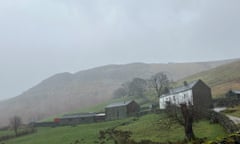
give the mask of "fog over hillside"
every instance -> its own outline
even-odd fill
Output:
[[[8,100],[2,101],[0,104],[0,125],[7,124],[9,117],[15,115],[19,115],[27,122],[39,120],[57,114],[61,114],[65,112],[70,112],[78,109],[95,105],[110,99],[114,90],[118,88],[123,83],[131,80],[136,77],[148,79],[157,72],[163,71],[169,73],[170,79],[177,80],[190,75],[232,62],[233,60],[225,60],[225,61],[190,63],[182,63],[160,64],[151,64],[137,63],[122,65],[109,65],[78,72],[73,74],[69,73],[63,73],[57,74],[44,80],[40,83],[16,97]]]

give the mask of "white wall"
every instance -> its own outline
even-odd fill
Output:
[[[192,105],[193,103],[192,90],[188,90],[177,94],[167,95],[169,96],[163,96],[159,98],[159,101],[160,109],[165,109],[166,107],[166,102],[168,102],[168,101],[172,104],[177,104],[175,105],[180,106],[178,105],[184,103],[188,104],[190,102]]]

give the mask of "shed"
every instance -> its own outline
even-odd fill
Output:
[[[105,107],[106,119],[108,120],[112,120],[121,119],[131,116],[135,116],[140,111],[140,107],[138,103],[137,103],[133,100],[131,100],[131,101],[115,103],[109,105]]]
[[[228,98],[231,98],[240,99],[240,90],[229,90],[226,94],[227,99]]]

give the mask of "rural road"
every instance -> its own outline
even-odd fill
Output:
[[[217,107],[213,109],[215,112],[220,112],[226,109],[226,107]]]
[[[225,115],[236,124],[240,124],[240,118],[238,117],[233,116],[229,115]]]

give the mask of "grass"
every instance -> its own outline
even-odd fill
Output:
[[[31,135],[25,136],[10,140],[5,142],[5,144],[42,144],[46,143],[57,144],[69,144],[74,142],[77,140],[84,142],[82,143],[87,143],[91,144],[98,140],[99,131],[117,126],[117,129],[125,131],[132,131],[132,139],[139,141],[143,139],[149,139],[153,141],[165,142],[166,141],[176,141],[184,139],[184,131],[182,126],[176,123],[172,123],[168,128],[168,120],[164,114],[149,114],[138,118],[130,118],[122,120],[104,122],[100,123],[88,124],[84,124],[73,127],[69,126],[52,128],[39,128],[37,133]],[[201,121],[194,124],[194,128],[195,134],[199,137],[207,137],[211,140],[217,137],[221,137],[226,135],[223,128],[216,124],[211,124],[207,121]],[[130,122],[128,125],[120,126],[119,125],[123,123],[128,123],[126,122]]]
[[[234,107],[230,107],[223,111],[222,112],[227,114],[230,115],[238,117],[240,117],[240,105]]]
[[[132,138],[137,141],[139,141],[145,139],[149,139],[156,142],[174,141],[181,140],[184,138],[183,127],[178,124],[174,123],[169,127],[167,125],[168,120],[165,115],[161,115],[151,114],[143,117],[139,120],[134,123],[130,124],[131,125],[123,126],[119,127],[120,130],[129,131],[130,131],[133,133]]]
[[[0,130],[0,136],[9,135],[14,135],[15,133],[11,130]]]
[[[209,124],[209,121],[208,121],[204,120],[206,121],[202,121],[195,123],[194,124],[194,131],[197,137],[202,138],[206,137],[209,140],[215,140],[217,138],[221,138],[225,136],[226,136],[226,132],[225,132],[223,127],[222,127],[218,124]]]
[[[137,121],[136,122],[126,126],[119,127],[119,129],[127,131],[131,131],[133,133],[132,138],[135,140],[140,141],[144,139],[149,139],[153,141],[159,142],[174,141],[178,141],[183,140],[184,136],[184,131],[183,126],[182,126],[177,123],[171,123],[168,118],[164,115],[158,116],[160,115],[152,114],[141,118],[141,120]],[[209,141],[210,140],[214,140],[217,137],[222,137],[226,135],[225,131],[224,130],[220,125],[216,124],[210,124],[208,121],[204,120],[206,121],[202,121],[195,123],[194,122],[193,128],[195,133],[197,137],[202,138],[207,137]]]
[[[82,139],[85,143],[89,143],[90,144],[95,142],[93,141],[97,141],[99,130],[100,130],[112,127],[118,125],[124,121],[112,121],[110,122],[98,123],[92,124],[88,124],[80,125],[73,127],[69,126],[53,128],[39,128],[37,133],[30,135],[10,140],[5,142],[5,144],[43,144],[47,143],[52,144],[69,144],[74,142],[77,140],[81,141]]]
[[[11,135],[15,135],[15,133],[12,129],[9,129],[5,130],[0,130],[0,138],[2,136]],[[27,129],[23,128],[19,128],[18,131],[19,133],[20,131],[20,133],[25,131]]]

